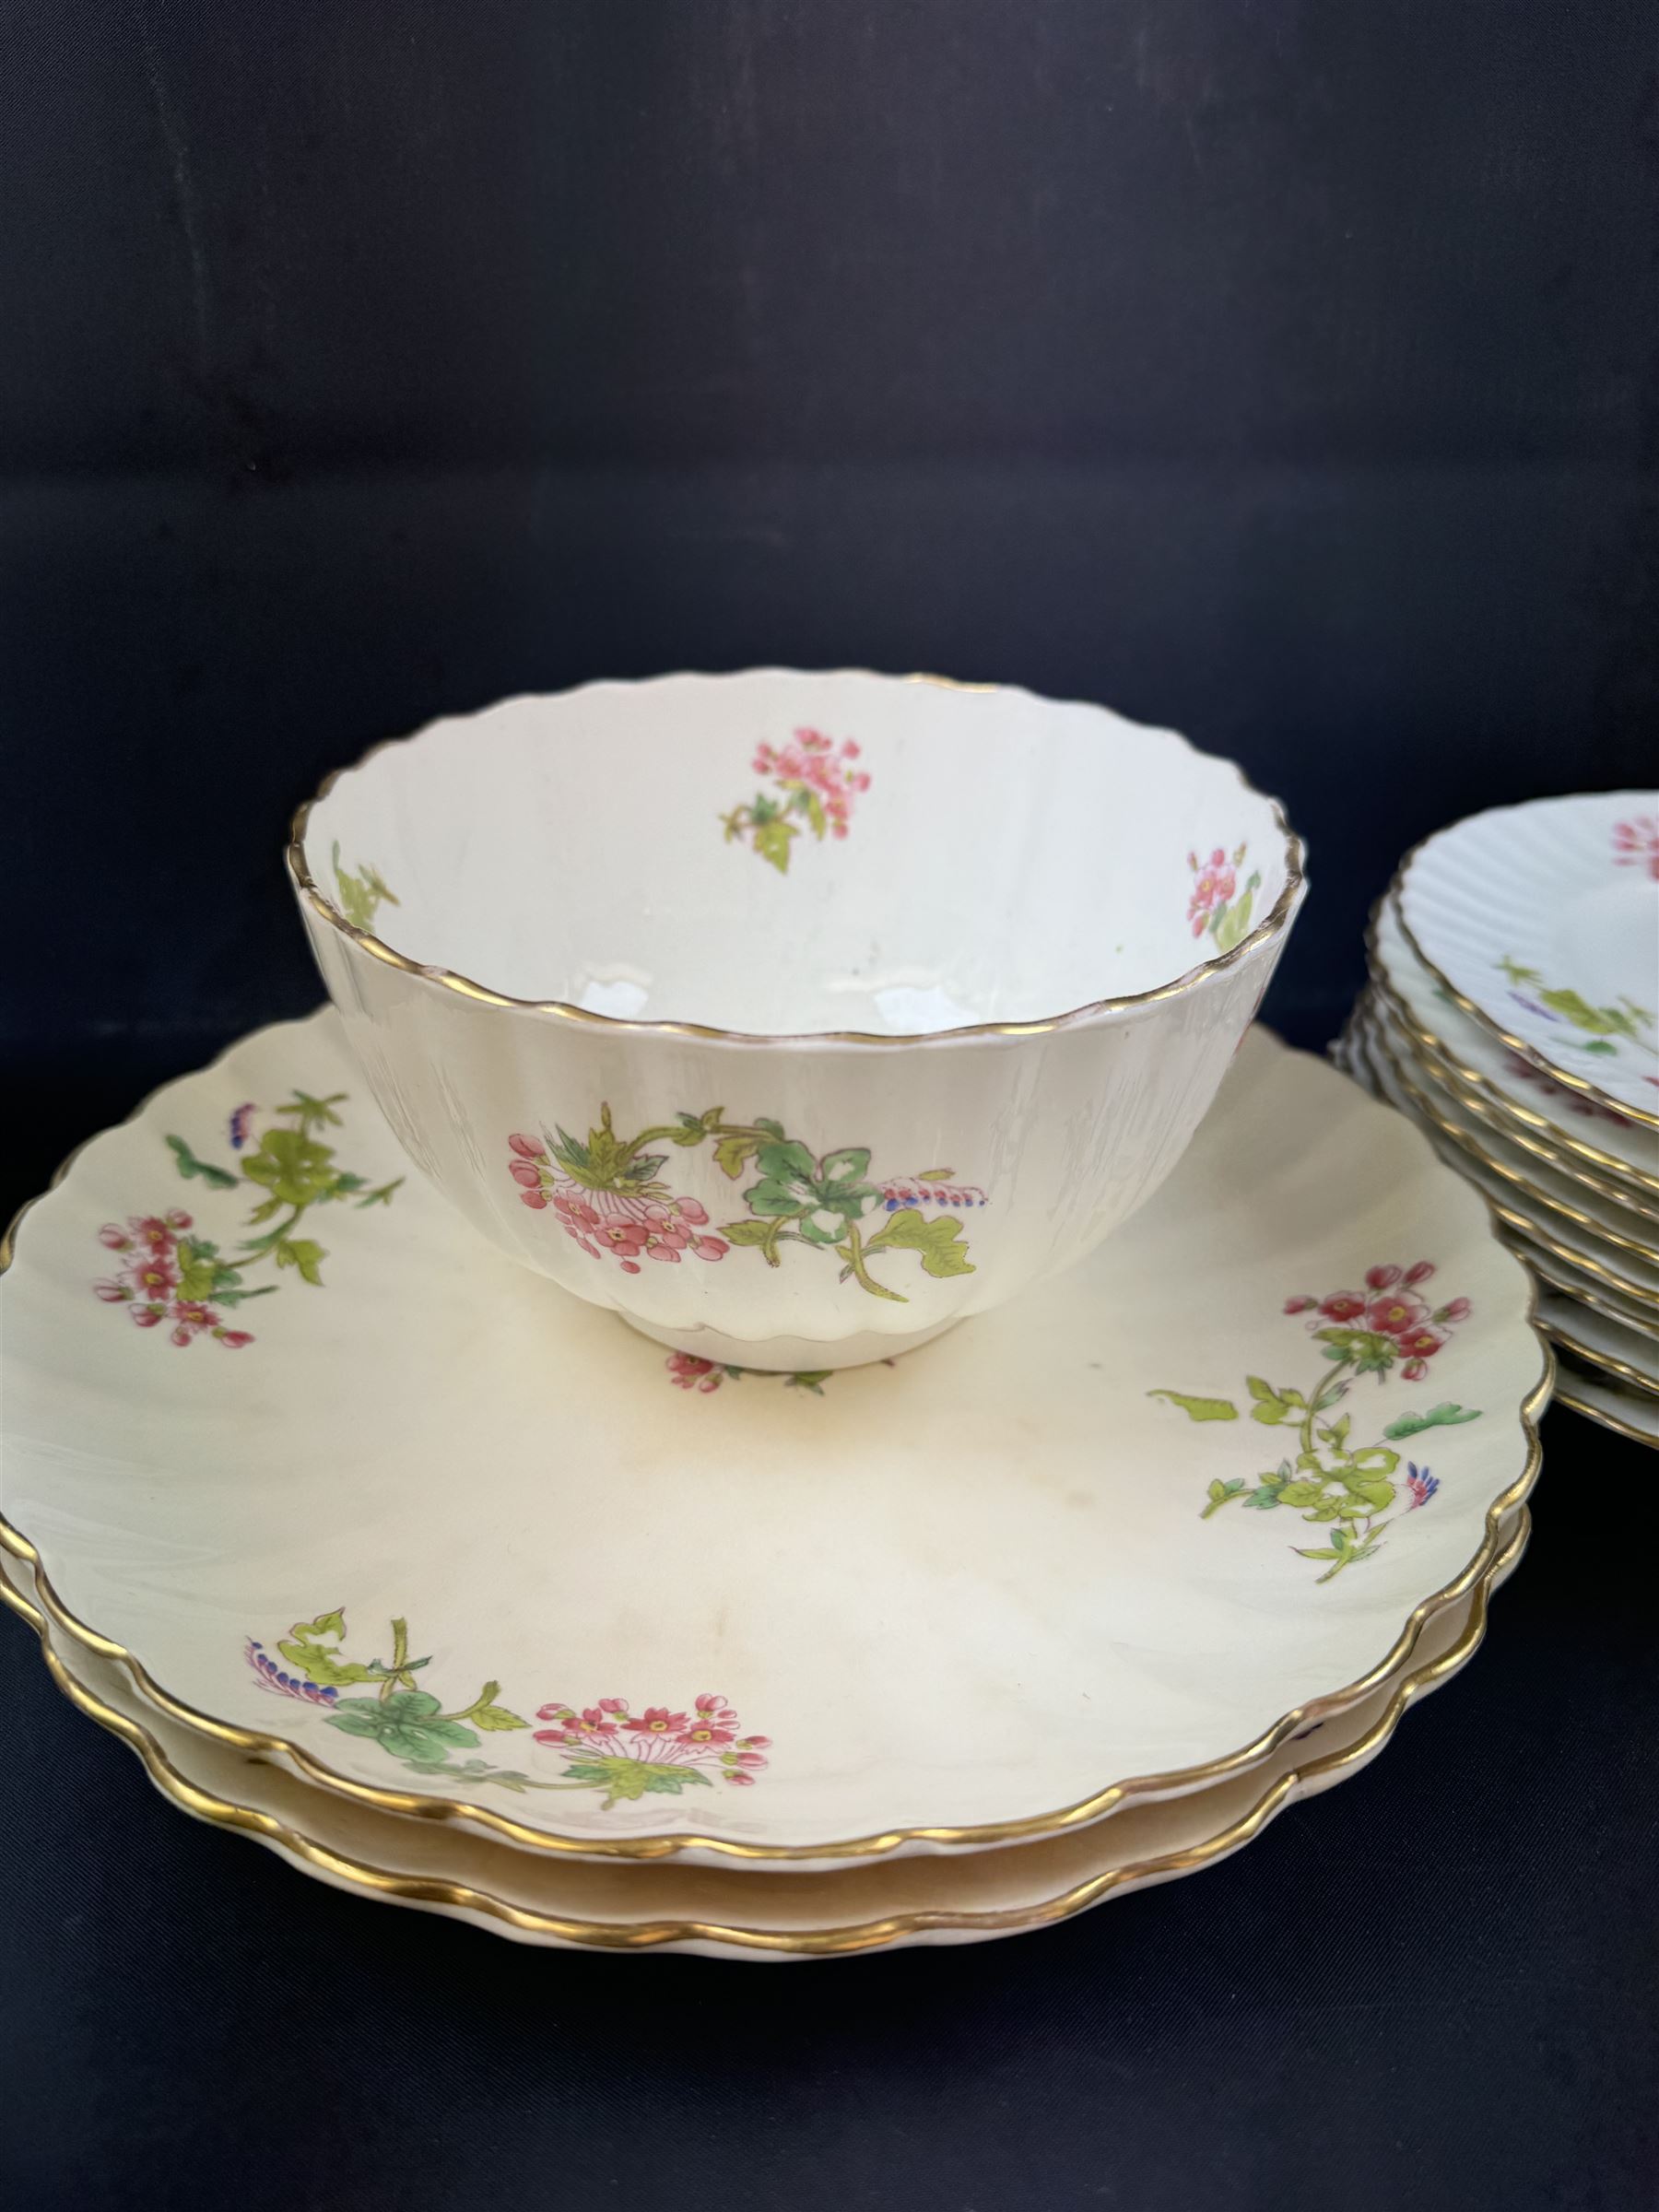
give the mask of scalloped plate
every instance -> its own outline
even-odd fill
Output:
[[[1490,1595],[1517,1563],[1528,1536],[1527,1509],[1505,1516],[1499,1556],[1475,1590],[1441,1608],[1427,1624],[1407,1667],[1341,1713],[1308,1728],[1250,1771],[1182,1796],[1132,1806],[1110,1820],[1047,1840],[961,1854],[883,1860],[824,1874],[707,1869],[680,1863],[625,1866],[539,1857],[442,1823],[415,1821],[349,1802],[160,1717],[117,1665],[50,1630],[24,1565],[0,1550],[0,1594],[38,1629],[53,1676],[71,1700],[135,1751],[159,1790],[198,1818],[255,1837],[301,1872],[346,1890],[442,1914],[537,1947],[688,1952],[750,1960],[841,1955],[918,1945],[974,1942],[1055,1923],[1101,1901],[1217,1864],[1253,1839],[1283,1808],[1357,1774],[1376,1756],[1410,1704],[1452,1679],[1483,1641]]]
[[[1540,1141],[1564,1164],[1584,1163],[1631,1192],[1633,1204],[1659,1198],[1659,1135],[1554,1081],[1529,1060],[1522,1058],[1459,1008],[1453,997],[1422,967],[1404,935],[1392,895],[1375,910],[1368,943],[1372,974],[1416,1050],[1430,1045],[1463,1085],[1481,1096],[1517,1138]]]
[[[1501,1040],[1568,1087],[1659,1128],[1659,794],[1629,791],[1547,799],[1477,814],[1440,831],[1418,847],[1401,870],[1397,902],[1406,938],[1426,967]]]
[[[1524,1271],[1491,1233],[1483,1205],[1412,1128],[1321,1063],[1253,1032],[1171,1182],[1086,1265],[898,1363],[790,1382],[697,1368],[499,1257],[421,1183],[400,1184],[394,1140],[358,1098],[335,1017],[265,1030],[90,1144],[24,1223],[0,1298],[0,1540],[33,1559],[57,1626],[126,1665],[158,1711],[361,1803],[453,1820],[531,1849],[599,1856],[714,1855],[794,1863],[1030,1840],[1250,1770],[1305,1724],[1368,1694],[1406,1658],[1426,1619],[1490,1566],[1500,1520],[1530,1487],[1548,1370]]]

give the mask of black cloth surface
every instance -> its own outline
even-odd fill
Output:
[[[0,1062],[9,1114],[0,1206],[36,1192],[70,1147],[255,1023],[306,1010],[318,994],[278,861],[290,808],[376,737],[516,691],[690,665],[919,667],[1101,700],[1239,758],[1310,838],[1313,888],[1265,1012],[1294,1043],[1322,1045],[1362,980],[1362,920],[1406,846],[1477,806],[1652,776],[1659,669],[1659,20],[1652,0],[135,0],[118,8],[18,0],[0,12]],[[0,1783],[0,2206],[42,2212],[467,2212],[483,2206],[871,2212],[1652,2212],[1659,2204],[1659,1696],[1643,1518],[1653,1455],[1555,1411],[1533,1546],[1474,1665],[1365,1772],[1217,1869],[1006,1945],[790,1967],[549,1956],[322,1889],[244,1841],[186,1822],[52,1687],[20,1623],[0,1617],[8,1758]],[[594,818],[626,824],[629,763],[595,762]]]

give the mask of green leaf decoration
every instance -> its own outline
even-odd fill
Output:
[[[278,1651],[320,1688],[336,1688],[371,1681],[375,1678],[369,1666],[339,1658],[320,1644],[307,1641],[297,1630],[295,1638],[278,1642]]]
[[[1239,1418],[1237,1408],[1231,1401],[1222,1398],[1188,1395],[1159,1388],[1147,1393],[1151,1397],[1164,1399],[1184,1411],[1192,1420],[1200,1422],[1208,1421],[1235,1420]]]
[[[265,1131],[259,1148],[243,1160],[243,1172],[248,1180],[264,1186],[281,1206],[302,1208],[329,1196],[336,1181],[332,1148],[293,1129],[275,1128]]]
[[[1277,1493],[1280,1501],[1287,1506],[1302,1507],[1316,1504],[1323,1495],[1323,1481],[1319,1479],[1290,1480],[1279,1487]]]
[[[761,1175],[770,1182],[786,1184],[798,1184],[805,1194],[817,1188],[818,1178],[818,1163],[803,1145],[796,1141],[774,1139],[760,1146],[758,1150],[758,1163]]]
[[[921,1254],[924,1272],[935,1279],[961,1276],[976,1271],[962,1241],[964,1224],[958,1218],[942,1216],[927,1221],[916,1208],[902,1208],[888,1216],[882,1229],[865,1246],[865,1255],[883,1249],[913,1250]]]
[[[775,1267],[781,1264],[781,1256],[777,1248],[781,1223],[774,1219],[741,1221],[722,1225],[719,1234],[735,1245],[759,1248],[769,1265]]]
[[[1351,1455],[1352,1468],[1375,1475],[1389,1475],[1398,1466],[1399,1454],[1384,1446],[1366,1446],[1356,1450]]]
[[[1234,903],[1220,910],[1215,932],[1215,940],[1218,950],[1224,952],[1233,949],[1249,932],[1253,909],[1253,891],[1259,883],[1259,877],[1253,877],[1240,898]]]
[[[782,874],[788,874],[791,845],[798,833],[794,825],[778,816],[771,819],[758,823],[753,833],[755,851]]]
[[[400,1176],[392,1182],[375,1188],[359,1200],[357,1211],[377,1205],[390,1205],[393,1195],[401,1187],[405,1178]]]
[[[318,1287],[322,1286],[321,1263],[325,1254],[323,1247],[309,1240],[285,1240],[277,1242],[275,1251],[276,1265],[278,1268],[296,1267],[305,1282]]]
[[[866,1147],[852,1147],[826,1154],[820,1163],[820,1173],[824,1185],[853,1184],[861,1182],[868,1172],[872,1152]]]
[[[755,1116],[754,1121],[754,1127],[780,1141],[784,1141],[785,1134],[782,1124],[774,1120],[762,1116]]]
[[[529,1724],[508,1709],[493,1701],[499,1694],[500,1684],[492,1681],[485,1684],[478,1700],[465,1716],[479,1728],[490,1732],[505,1731],[527,1727]]]
[[[165,1141],[173,1153],[179,1173],[186,1180],[200,1176],[211,1187],[217,1189],[235,1188],[238,1179],[236,1175],[196,1157],[184,1139],[170,1134]]]
[[[335,1126],[341,1126],[340,1117],[332,1110],[335,1105],[345,1102],[347,1093],[330,1094],[325,1098],[317,1098],[296,1088],[291,1101],[278,1106],[277,1114],[295,1116],[303,1129],[312,1123]]]
[[[1372,1513],[1387,1510],[1394,1501],[1395,1492],[1394,1485],[1382,1477],[1348,1477],[1345,1480],[1345,1487],[1351,1496],[1362,1500],[1367,1510]]]
[[[1413,1412],[1403,1416],[1386,1426],[1383,1431],[1385,1437],[1394,1441],[1403,1440],[1437,1426],[1460,1424],[1480,1418],[1479,1409],[1466,1409],[1455,1403],[1442,1403],[1424,1413]]]
[[[1265,1483],[1247,1496],[1244,1501],[1247,1508],[1260,1511],[1274,1510],[1282,1500],[1282,1490],[1272,1485]]]
[[[757,1141],[752,1135],[744,1134],[724,1136],[715,1145],[714,1157],[716,1164],[729,1179],[735,1179],[741,1174],[758,1148]]]

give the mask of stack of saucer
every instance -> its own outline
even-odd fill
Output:
[[[1248,1027],[1301,896],[1300,848],[1276,806],[1171,735],[1017,695],[773,671],[527,700],[389,748],[335,782],[299,827],[291,860],[335,1007],[258,1032],[85,1147],[0,1254],[0,1597],[39,1630],[54,1679],[191,1814],[256,1838],[311,1877],[548,1947],[804,1958],[1009,1934],[1214,1863],[1376,1755],[1408,1706],[1467,1661],[1522,1546],[1551,1368],[1526,1271],[1421,1133],[1319,1061]],[[625,833],[571,796],[626,758]]]
[[[1419,1123],[1441,1151],[1486,1197],[1499,1230],[1537,1277],[1539,1320],[1559,1350],[1558,1396],[1609,1428],[1659,1444],[1659,798],[1626,792],[1548,800],[1480,814],[1439,833],[1410,854],[1372,919],[1368,987],[1335,1053],[1340,1064]]]

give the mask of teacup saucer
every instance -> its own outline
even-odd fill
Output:
[[[1482,1580],[1533,1478],[1549,1371],[1524,1271],[1492,1234],[1483,1204],[1413,1129],[1322,1064],[1253,1032],[1194,1147],[1159,1195],[1084,1265],[892,1366],[783,1381],[702,1367],[511,1265],[400,1170],[391,1136],[357,1097],[335,1018],[263,1030],[89,1145],[24,1225],[4,1290],[4,1544],[33,1566],[54,1630],[121,1665],[155,1712],[212,1741],[265,1753],[315,1786],[390,1813],[418,1813],[545,1853],[818,1864],[1036,1840],[1251,1772],[1301,1730],[1368,1697],[1408,1660],[1427,1620]]]
[[[623,1866],[534,1854],[441,1822],[409,1820],[326,1792],[159,1715],[118,1664],[56,1632],[37,1603],[27,1566],[0,1549],[0,1597],[38,1630],[52,1674],[72,1701],[135,1750],[159,1791],[198,1818],[258,1839],[300,1871],[347,1891],[445,1915],[539,1947],[688,1952],[749,1960],[846,1955],[917,1945],[974,1942],[1054,1924],[1104,1900],[1217,1864],[1253,1839],[1285,1807],[1359,1773],[1378,1753],[1410,1704],[1452,1679],[1482,1641],[1490,1596],[1514,1567],[1528,1538],[1527,1508],[1504,1516],[1499,1551],[1482,1580],[1429,1618],[1407,1665],[1343,1712],[1308,1726],[1253,1770],[1183,1795],[1129,1806],[1111,1819],[1041,1841],[964,1853],[865,1862],[820,1874],[665,1864]]]

